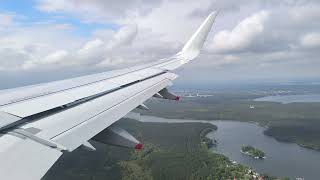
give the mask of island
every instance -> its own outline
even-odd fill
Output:
[[[245,146],[242,146],[241,149],[241,153],[248,155],[256,159],[264,159],[265,157],[265,153],[262,151],[251,146],[247,146],[249,145]]]

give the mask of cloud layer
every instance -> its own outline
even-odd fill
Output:
[[[207,41],[199,61],[187,66],[186,78],[181,79],[181,83],[188,83],[187,78],[195,78],[208,82],[237,79],[264,78],[284,79],[309,77],[314,78],[320,78],[320,62],[318,62],[320,43],[320,3],[315,0],[272,0],[268,1],[256,0],[245,0],[240,3],[235,0],[216,1],[206,0],[193,1],[189,0],[141,0],[123,1],[83,0],[79,1],[71,0],[60,0],[54,1],[43,0],[35,2],[32,9],[51,16],[47,21],[33,21],[25,23],[30,17],[23,14],[19,14],[13,10],[0,11],[0,69],[1,81],[9,77],[19,79],[22,75],[29,78],[22,81],[31,83],[55,79],[57,70],[62,73],[57,78],[67,77],[124,67],[152,61],[171,55],[178,51],[195,30],[209,12],[218,8],[221,12]],[[75,33],[85,26],[92,26],[96,24],[114,25],[116,29],[102,26],[92,29],[86,36]],[[67,16],[80,22],[83,26],[76,26],[63,20]],[[38,80],[31,74],[42,74],[46,74]],[[13,86],[9,83],[3,87]]]

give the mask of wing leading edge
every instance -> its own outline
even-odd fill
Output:
[[[141,66],[71,79],[0,92],[0,173],[2,178],[7,179],[40,179],[62,154],[63,152],[67,151],[71,152],[82,145],[87,145],[89,140],[107,128],[148,99],[156,95],[168,93],[166,87],[171,85],[171,83],[178,76],[170,71],[173,70],[193,59],[199,54],[202,47],[216,17],[216,12],[209,15],[179,53],[169,58],[163,59],[153,63]]]

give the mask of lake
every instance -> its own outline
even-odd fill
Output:
[[[306,180],[312,180],[319,179],[320,171],[320,152],[304,148],[292,143],[284,143],[276,141],[274,138],[264,135],[263,132],[266,129],[253,123],[240,122],[234,121],[210,121],[190,120],[168,119],[149,116],[142,116],[140,121],[147,122],[174,123],[196,122],[211,123],[217,126],[218,130],[208,134],[208,138],[217,138],[219,143],[216,147],[211,148],[211,150],[225,155],[231,159],[237,162],[251,167],[260,173],[266,173],[270,175],[281,177],[286,176],[292,178],[303,178]],[[251,145],[266,152],[266,159],[260,160],[254,159],[241,153],[240,149],[242,145]]]
[[[320,102],[320,94],[309,94],[305,95],[286,95],[268,96],[254,99],[254,101],[262,101],[275,102],[279,102],[284,104],[298,102]]]

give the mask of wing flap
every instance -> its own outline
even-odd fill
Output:
[[[5,113],[7,112],[0,111],[0,131],[3,128],[7,127],[7,126],[16,122],[22,119],[21,117],[18,117],[11,114]]]
[[[171,80],[177,76],[171,73],[167,73],[157,77],[141,82],[96,99],[67,110],[48,116],[36,121],[23,126],[23,128],[29,128],[31,127],[43,130],[37,134],[40,137],[51,139],[64,146],[71,151],[113,123],[117,120],[124,116],[130,111],[165,87],[171,84]]]
[[[29,180],[41,179],[41,178],[49,169],[56,161],[62,154],[62,152],[44,145],[38,143],[27,138],[24,139],[6,134],[8,135],[3,135],[0,139],[1,148],[0,159],[1,159],[0,168],[1,179],[16,180],[20,179]]]
[[[97,134],[124,116],[133,109],[143,102],[149,98],[153,96],[154,93],[169,85],[171,81],[165,80],[160,82],[146,90],[143,91],[131,98],[130,98],[123,102],[113,107],[112,108],[97,115],[85,122],[54,138],[53,140],[63,145],[67,145],[70,150],[74,149],[78,147],[79,143],[90,139]]]

